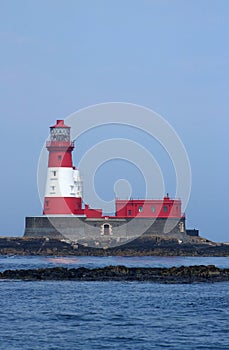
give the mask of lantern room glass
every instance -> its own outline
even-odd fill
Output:
[[[55,128],[51,129],[51,141],[68,142],[70,142],[70,128]]]

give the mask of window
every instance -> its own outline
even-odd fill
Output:
[[[152,206],[151,208],[151,212],[153,212],[153,214],[156,210],[155,206]]]
[[[110,225],[109,224],[105,224],[103,225],[104,235],[109,235],[110,233]]]
[[[139,205],[138,212],[143,212],[143,208],[144,207],[140,206]]]
[[[163,206],[163,210],[164,212],[168,212],[168,208],[165,204],[165,206]]]
[[[55,191],[55,186],[51,186],[51,190],[54,191]]]
[[[132,211],[130,210],[128,210],[128,216],[132,215]]]
[[[49,205],[49,201],[47,200],[45,202],[47,208]]]
[[[53,176],[56,176],[56,171],[53,171]]]

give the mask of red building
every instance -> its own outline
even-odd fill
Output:
[[[145,200],[141,199],[135,200],[137,199],[124,200],[116,199],[116,216],[119,217],[132,218],[130,217],[149,218],[169,218],[167,217],[175,218],[179,218],[182,216],[181,211],[181,200],[174,200],[170,199],[168,195],[161,200]]]

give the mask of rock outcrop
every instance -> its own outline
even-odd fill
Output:
[[[197,256],[229,256],[229,245],[220,243],[215,243],[199,237],[191,238],[187,241],[182,242],[176,239],[169,237],[161,237],[157,236],[147,237],[142,236],[128,243],[112,248],[105,249],[103,248],[93,248],[70,242],[65,240],[38,238],[4,237],[0,238],[0,255],[42,255],[65,256],[69,255],[80,256],[107,256],[111,255],[115,256]]]
[[[109,266],[102,268],[89,269],[83,267],[70,269],[62,267],[19,270],[7,270],[0,273],[0,279],[23,280],[29,281],[52,280],[60,280],[67,281],[65,280],[78,281],[136,281],[145,282],[168,283],[186,283],[209,282],[216,282],[229,281],[229,269],[221,269],[213,265],[204,266],[203,264],[198,266],[192,266],[184,267],[186,266],[167,268],[143,268],[139,267],[133,268],[129,268],[125,266]]]

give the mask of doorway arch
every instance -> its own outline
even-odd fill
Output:
[[[111,224],[107,223],[104,223],[101,228],[102,228],[101,233],[101,235],[106,235],[104,236],[112,235],[112,228]]]

